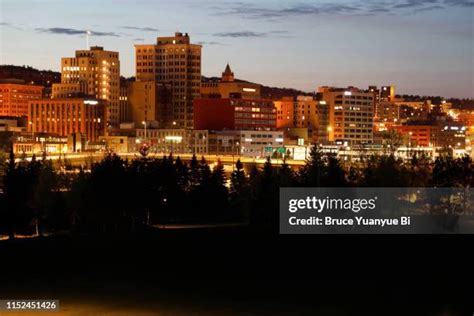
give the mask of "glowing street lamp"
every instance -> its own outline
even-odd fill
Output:
[[[32,141],[34,141],[34,125],[33,121],[29,121],[29,125],[31,126],[32,137]]]
[[[147,126],[146,121],[142,121],[142,123],[144,126],[144,139],[146,142],[147,136]]]

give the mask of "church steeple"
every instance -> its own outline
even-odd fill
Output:
[[[229,63],[228,62],[224,72],[222,74],[222,82],[233,82],[234,80],[234,74],[231,70]]]

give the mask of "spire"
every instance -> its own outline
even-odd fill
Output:
[[[234,74],[231,69],[229,63],[227,63],[226,67],[223,73],[222,74],[222,81],[225,82],[233,82],[234,80]]]

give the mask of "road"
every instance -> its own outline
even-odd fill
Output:
[[[253,158],[240,156],[222,155],[204,155],[204,157],[209,164],[213,164],[220,160],[226,168],[226,170],[231,169],[239,158],[244,166],[262,165],[266,162],[266,158]],[[104,153],[71,153],[64,155],[48,155],[47,158],[56,161],[66,158],[74,166],[88,165],[92,162],[100,161],[104,157]],[[287,159],[286,163],[293,168],[297,168],[304,165],[305,161]],[[118,153],[119,156],[125,159],[132,159],[141,157],[139,153]],[[184,161],[191,161],[193,154],[176,154],[175,157],[179,157]],[[284,161],[281,159],[271,159],[272,165],[281,165]],[[164,154],[160,153],[161,154],[149,154],[147,158],[162,158]],[[28,157],[27,160],[31,160],[31,157]],[[202,156],[197,156],[200,160]],[[21,160],[17,157],[17,161]]]

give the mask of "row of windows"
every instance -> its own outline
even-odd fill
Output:
[[[344,129],[344,131],[346,134],[347,137],[347,133],[372,133],[372,129]]]
[[[177,66],[199,67],[201,65],[200,61],[192,62],[194,61],[179,61],[159,62],[155,62],[151,61],[153,62],[137,62],[136,66],[151,66],[155,65],[157,67],[176,66]]]
[[[182,54],[183,52],[187,53],[188,56],[190,56],[195,59],[200,58],[200,50],[196,50],[186,49],[188,50],[181,49],[181,54],[176,54],[180,50],[178,49],[155,49],[154,55],[153,53],[153,49],[137,49],[137,59],[142,59],[142,56],[143,57],[147,57],[151,58],[155,55],[159,60],[161,57],[166,60],[166,57],[171,58],[185,58],[186,54]],[[149,53],[151,55],[144,55],[145,53]]]
[[[373,97],[371,96],[362,96],[358,95],[354,96],[350,95],[352,96],[345,95],[347,96],[344,96],[347,101],[347,99],[356,100],[373,100]],[[340,99],[343,98],[343,95],[338,95],[337,94],[336,99]]]
[[[1,89],[0,87],[0,92],[13,93],[25,94],[29,95],[30,94],[41,95],[42,91],[42,86],[41,89],[36,90],[34,89]],[[2,96],[1,94],[0,97]],[[15,94],[14,96],[16,96]]]
[[[347,101],[337,100],[336,99],[335,104],[341,105],[344,104],[359,105],[372,106],[372,104],[371,102],[357,101]]]
[[[260,114],[242,113],[235,113],[235,117],[238,118],[252,118],[269,119],[275,119],[276,116],[271,114]]]

